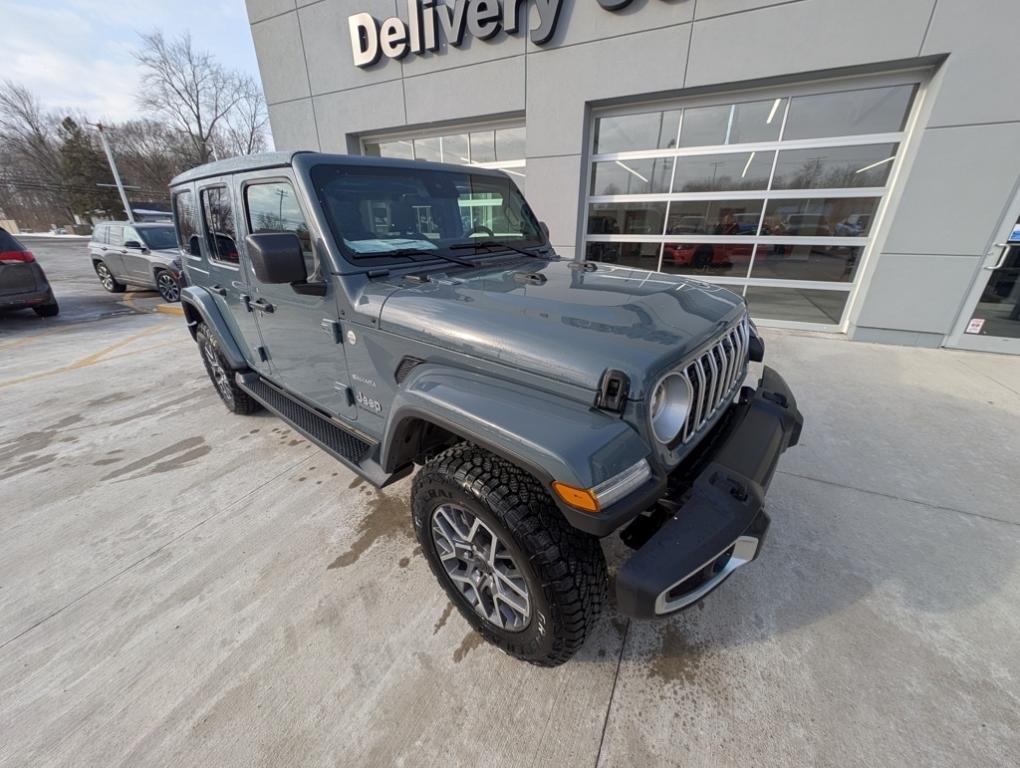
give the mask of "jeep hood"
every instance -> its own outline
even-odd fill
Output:
[[[431,275],[428,282],[414,284],[402,279],[381,308],[381,329],[456,352],[526,370],[594,391],[606,368],[620,369],[631,378],[631,397],[641,398],[650,377],[681,361],[736,320],[743,311],[743,298],[721,287],[677,276],[602,264],[587,272],[578,262],[524,259],[453,275]]]

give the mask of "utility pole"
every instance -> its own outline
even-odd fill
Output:
[[[105,136],[103,127],[101,123],[94,124],[88,123],[86,124],[95,126],[98,132],[101,143],[105,153],[125,211],[128,221],[133,224],[135,223],[133,212],[130,205],[125,188],[122,182],[111,150]]]

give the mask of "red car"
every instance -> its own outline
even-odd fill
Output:
[[[664,246],[662,267],[663,271],[669,271],[670,267],[705,270],[711,270],[721,268],[745,267],[749,266],[754,244],[733,243],[721,244],[687,243],[668,243]]]

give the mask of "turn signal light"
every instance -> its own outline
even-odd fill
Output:
[[[551,486],[561,500],[570,506],[583,511],[591,513],[597,513],[600,508],[598,500],[591,490],[578,488],[569,485],[558,481],[554,481]]]

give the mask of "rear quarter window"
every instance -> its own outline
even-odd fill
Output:
[[[24,250],[23,246],[15,237],[5,230],[0,230],[0,252],[13,251],[20,251]]]
[[[92,237],[93,242],[101,244],[106,244],[108,241],[108,225],[104,224],[98,224],[94,230]]]

